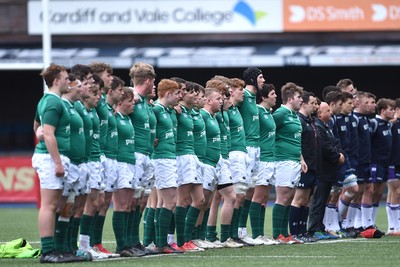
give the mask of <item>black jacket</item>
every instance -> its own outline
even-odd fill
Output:
[[[316,119],[315,124],[317,129],[318,137],[318,166],[317,175],[318,179],[326,181],[333,182],[337,181],[338,161],[340,157],[340,154],[336,139],[329,127],[319,119]]]
[[[302,137],[301,141],[302,151],[302,155],[308,167],[308,170],[317,171],[317,135],[313,119],[309,117],[304,116],[302,113],[298,112],[298,116],[302,125]]]

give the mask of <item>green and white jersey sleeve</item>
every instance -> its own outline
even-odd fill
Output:
[[[117,112],[116,116],[118,136],[118,150],[116,158],[118,162],[123,162],[131,164],[135,164],[135,134],[134,127],[131,120],[130,116],[121,114],[120,112]]]
[[[81,164],[81,163],[85,162],[85,149],[82,149],[85,147],[85,143],[84,126],[83,121],[81,117],[70,101],[66,99],[62,99],[66,108],[68,109],[70,116],[70,150],[67,155],[71,162],[77,165]]]
[[[227,112],[218,112],[216,115],[216,119],[218,123],[220,129],[221,137],[221,155],[224,159],[228,159],[229,155],[230,141],[230,139],[229,118]]]
[[[260,128],[260,149],[261,153],[260,156],[260,160],[264,162],[272,162],[276,159],[274,157],[275,145],[275,141],[276,127],[274,119],[270,111],[263,107],[258,105],[259,112]]]
[[[205,123],[200,112],[192,108],[191,113],[193,119],[193,123],[194,127],[193,126],[194,144],[194,150],[199,160],[199,161],[204,162],[205,157],[206,155],[207,139],[206,134]]]
[[[192,154],[193,156],[195,154],[194,149],[194,145],[193,126],[194,128],[193,120],[192,116],[190,114],[188,109],[182,105],[181,106],[181,110],[182,110],[181,114],[177,114],[177,123],[178,121],[177,130],[177,135],[176,154],[177,156],[186,155]]]
[[[164,106],[159,103],[157,103],[153,109],[157,121],[156,132],[156,138],[158,141],[158,143],[154,150],[153,155],[153,159],[176,159],[176,146],[174,134],[173,129],[173,122],[171,118],[171,113]]]
[[[237,105],[242,116],[246,139],[246,145],[252,147],[259,147],[260,132],[259,117],[258,110],[256,102],[256,95],[244,88],[244,97],[243,102]]]
[[[39,122],[42,126],[45,124],[55,127],[55,131],[54,134],[57,142],[59,153],[62,155],[67,155],[70,150],[70,116],[68,110],[59,96],[55,94],[50,92],[46,92],[39,102],[37,106],[37,112],[36,110],[35,120]],[[45,154],[49,153],[46,146],[45,142],[41,139],[36,146],[34,153]]]
[[[236,106],[231,106],[227,112],[229,117],[230,139],[231,137],[230,151],[238,151],[247,152],[246,145],[246,140],[244,128],[243,124],[243,120],[241,114]]]
[[[81,101],[77,101],[74,103],[74,107],[77,111],[81,117],[83,121],[84,132],[85,138],[85,156],[84,160],[86,163],[89,159],[91,152],[92,143],[93,127],[93,123],[88,111],[84,105]]]
[[[102,152],[103,154],[107,138],[108,126],[108,109],[106,101],[106,95],[102,94],[100,99],[96,108],[97,113],[100,120],[100,148]]]
[[[117,124],[115,115],[115,111],[111,106],[107,104],[108,112],[108,127],[107,131],[106,142],[104,150],[104,155],[108,158],[112,159],[116,159],[118,150],[118,137]]]
[[[177,128],[178,124],[176,112],[174,108],[172,108],[168,107],[167,109],[170,114],[172,122],[173,127],[173,131],[174,135],[175,143],[177,143]]]
[[[93,108],[89,111],[89,115],[92,120],[93,128],[92,142],[91,153],[89,160],[89,161],[93,161],[96,162],[100,161],[101,150],[100,149],[100,121],[99,117],[95,108]]]
[[[149,116],[150,134],[150,139],[149,152],[151,156],[154,150],[154,143],[156,136],[156,132],[157,120],[154,113],[152,105],[149,103],[148,102]]]
[[[136,140],[135,148],[135,152],[142,153],[140,154],[150,155],[152,148],[151,149],[152,144],[151,143],[149,115],[150,113],[148,103],[145,97],[139,95],[139,101],[135,103],[134,112],[129,115],[132,121],[135,131],[135,142]]]
[[[281,161],[290,160],[299,162],[301,154],[301,140],[302,126],[297,114],[282,104],[273,114],[273,116],[276,126],[275,150],[274,155],[276,161]]]
[[[206,155],[203,163],[216,167],[220,157],[221,151],[221,134],[218,122],[215,117],[210,114],[207,110],[201,108],[200,112],[203,118],[205,123],[207,142]]]

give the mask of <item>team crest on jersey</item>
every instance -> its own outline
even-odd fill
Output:
[[[126,125],[125,121],[123,120],[120,121],[121,125]]]
[[[232,114],[235,115],[236,115],[236,111],[232,111]]]
[[[252,99],[250,97],[248,100],[249,103],[252,103]]]
[[[185,113],[182,115],[185,117],[187,117],[187,114]]]
[[[269,119],[269,116],[266,114],[264,114],[264,118],[267,119]]]
[[[142,110],[143,106],[142,104],[138,104],[137,106],[140,110],[141,108]]]
[[[163,118],[166,118],[164,119],[168,118],[167,114],[163,114]]]
[[[71,114],[75,114],[75,110],[71,109],[70,112]]]
[[[293,118],[291,117],[288,118],[290,119],[288,120],[293,121]]]
[[[192,120],[198,120],[198,117],[196,116],[192,118],[194,119]]]

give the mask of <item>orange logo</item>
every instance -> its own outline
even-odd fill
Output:
[[[333,1],[323,0],[305,0],[301,1],[291,0],[284,0],[284,31],[358,31],[381,30],[400,30],[400,0],[337,0]]]

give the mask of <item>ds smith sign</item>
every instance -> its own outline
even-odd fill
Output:
[[[195,0],[172,0],[156,1],[141,1],[50,1],[50,29],[53,34],[120,34],[141,33],[146,34],[153,33],[217,33],[282,32],[282,2],[278,0],[205,0],[201,1]],[[28,1],[28,28],[29,34],[42,34],[42,13],[40,1]]]

